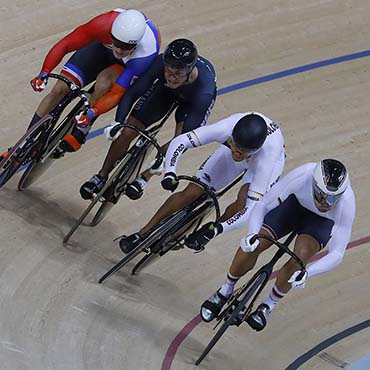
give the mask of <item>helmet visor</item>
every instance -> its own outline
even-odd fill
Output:
[[[334,195],[331,195],[324,192],[319,188],[315,181],[313,183],[313,191],[315,200],[319,203],[324,206],[331,207],[337,202],[342,195],[343,193],[338,194]]]
[[[115,47],[122,50],[133,50],[135,47],[136,49],[137,44],[133,43],[126,43],[121,41],[116,38],[111,34],[112,44]]]

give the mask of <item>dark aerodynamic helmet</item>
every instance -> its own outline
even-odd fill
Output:
[[[236,124],[233,129],[232,134],[232,138],[234,143],[240,148],[247,151],[252,154],[259,150],[262,146],[266,139],[267,135],[267,126],[265,120],[261,116],[252,113],[242,117]]]
[[[163,59],[166,66],[178,70],[186,70],[189,74],[194,67],[197,61],[198,55],[197,49],[193,42],[187,39],[176,39],[169,44],[166,48],[163,55]]]

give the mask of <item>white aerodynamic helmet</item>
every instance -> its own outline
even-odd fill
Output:
[[[117,16],[112,25],[111,33],[114,38],[124,43],[131,44],[137,44],[141,40],[144,35],[146,28],[146,21],[144,15],[139,11],[132,9],[126,10]]]
[[[339,200],[349,185],[349,175],[344,165],[340,161],[333,159],[325,159],[316,164],[313,175],[313,191],[316,201],[323,205],[331,207]]]

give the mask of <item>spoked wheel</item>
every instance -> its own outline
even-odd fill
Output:
[[[114,203],[110,201],[106,200],[102,202],[102,203],[95,214],[92,221],[91,220],[90,226],[95,226],[99,224],[105,217],[110,210],[114,207],[115,203]]]
[[[239,303],[238,299],[243,293],[237,295],[227,307],[220,315],[224,321],[223,323],[211,340],[201,355],[194,364],[199,365],[206,356],[215,345],[225,332],[230,326],[235,325],[239,326],[241,323],[239,319],[239,315],[243,310],[244,312],[248,302],[264,281],[265,277],[261,274],[256,278],[245,293],[243,297]],[[251,302],[253,303],[255,299],[254,298]],[[252,308],[248,307],[248,311]],[[248,305],[250,306],[253,304],[251,303]]]

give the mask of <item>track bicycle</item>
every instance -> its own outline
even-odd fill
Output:
[[[100,223],[125,192],[126,187],[139,175],[146,160],[153,149],[157,150],[156,158],[152,168],[158,168],[164,159],[161,148],[156,139],[156,137],[163,125],[176,107],[176,104],[174,104],[160,122],[147,130],[143,130],[130,124],[125,123],[115,126],[112,130],[117,130],[129,128],[137,132],[139,136],[134,144],[130,148],[124,158],[118,162],[114,170],[98,194],[95,195],[89,205],[72,227],[63,239],[63,243],[67,243],[70,238],[76,230],[81,224],[97,203],[101,203],[94,215],[92,220],[89,225],[94,226]]]
[[[136,263],[131,272],[134,275],[150,264],[170,251],[183,248],[186,236],[198,229],[201,225],[204,219],[213,211],[217,214],[215,223],[219,221],[221,216],[218,198],[222,196],[241,180],[242,174],[220,191],[216,193],[197,178],[184,175],[177,176],[179,181],[186,181],[194,183],[200,186],[204,190],[204,194],[190,205],[178,211],[161,221],[147,232],[141,236],[138,245],[99,279],[99,283],[101,283],[116,272],[141,253],[145,255]]]
[[[220,327],[200,356],[194,364],[199,365],[206,356],[230,326],[240,326],[243,322],[247,320],[251,312],[255,302],[267,283],[273,271],[273,267],[284,254],[290,255],[300,267],[301,271],[297,278],[298,281],[302,278],[306,271],[304,262],[293,252],[289,249],[289,245],[296,236],[296,232],[292,231],[286,240],[282,243],[267,235],[262,234],[258,234],[251,238],[251,244],[258,238],[267,240],[279,248],[269,262],[264,265],[252,276],[250,280],[234,292],[227,301],[226,306],[220,313],[217,318],[217,323],[214,329],[223,321]]]
[[[35,125],[31,126],[15,145],[10,148],[7,154],[0,162],[0,188],[6,184],[19,169],[27,166],[18,184],[18,189],[21,190],[25,189],[41,176],[50,166],[54,160],[63,156],[64,152],[60,145],[65,135],[71,132],[75,124],[74,117],[80,112],[89,108],[88,94],[91,94],[95,90],[93,85],[87,92],[81,89],[73,82],[61,75],[50,73],[47,78],[53,78],[64,82],[68,87],[70,91],[66,94],[57,106],[39,120]],[[75,98],[79,98],[77,104],[60,120],[61,115],[65,109]]]

